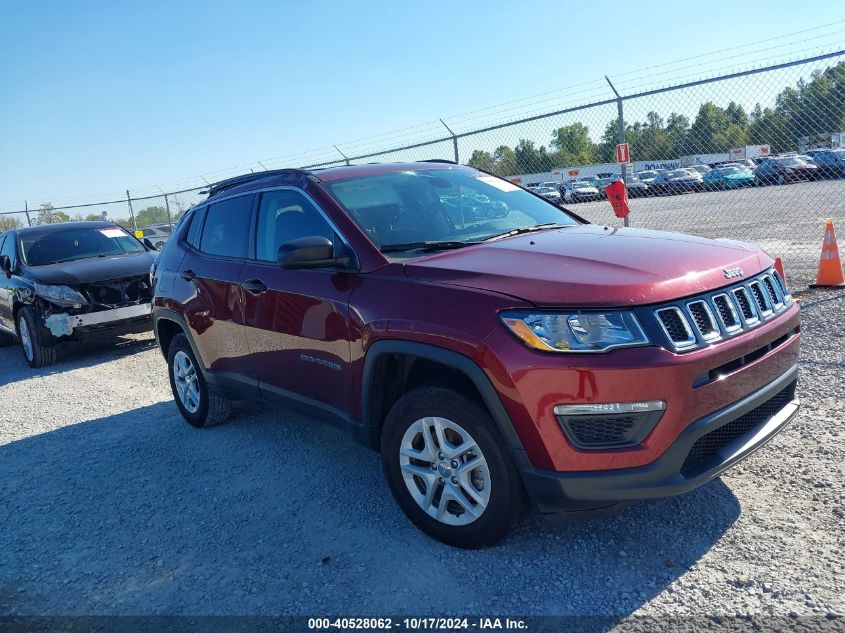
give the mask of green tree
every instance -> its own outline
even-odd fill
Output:
[[[55,209],[52,204],[48,202],[40,205],[36,219],[34,224],[47,224],[67,222],[70,221],[70,217],[67,213]]]
[[[23,226],[23,222],[18,218],[14,215],[9,214],[7,215],[0,215],[0,233],[12,229],[20,228]]]
[[[494,151],[493,156],[495,165],[494,174],[504,177],[522,173],[518,171],[516,157],[513,149],[506,145],[501,145]]]
[[[151,206],[143,209],[136,214],[136,222],[139,227],[144,226],[148,226],[152,224],[160,224],[168,222],[167,209],[162,206]]]
[[[579,122],[553,130],[550,146],[554,151],[552,159],[556,167],[585,165],[592,162],[593,144],[589,136],[589,130],[586,126]]]
[[[485,171],[493,173],[496,171],[496,163],[492,154],[481,150],[475,150],[467,162],[468,166]]]

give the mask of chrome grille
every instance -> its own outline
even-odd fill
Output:
[[[668,340],[668,348],[679,352],[697,349],[747,330],[774,317],[785,309],[792,301],[780,276],[773,269],[715,293],[695,297],[685,302],[654,308],[654,314],[660,327]]]

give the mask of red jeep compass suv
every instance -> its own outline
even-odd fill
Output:
[[[800,312],[768,255],[752,245],[663,232],[594,225],[503,179],[443,160],[417,163],[350,166],[314,171],[289,169],[242,176],[211,186],[207,200],[186,213],[153,268],[153,317],[158,343],[167,360],[176,404],[184,419],[199,428],[225,420],[230,400],[260,398],[304,409],[348,429],[356,439],[382,453],[386,477],[399,506],[422,531],[449,544],[472,548],[497,542],[517,524],[529,502],[541,514],[608,507],[623,502],[682,493],[708,481],[770,440],[797,412],[796,387]]]

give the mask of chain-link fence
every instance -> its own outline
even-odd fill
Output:
[[[695,81],[676,80],[674,86],[660,87],[660,70],[639,77],[595,80],[591,87],[555,100],[556,110],[508,120],[478,123],[491,115],[480,111],[457,119],[418,126],[393,134],[289,157],[284,164],[259,163],[261,168],[297,165],[312,168],[371,162],[447,159],[477,167],[537,190],[594,222],[617,224],[603,189],[622,176],[628,184],[632,226],[685,232],[710,237],[752,241],[783,260],[791,283],[804,286],[813,280],[826,218],[845,225],[845,49],[839,51]],[[154,196],[133,197],[97,204],[39,208],[0,214],[0,228],[7,224],[106,217],[128,227],[141,229],[155,242],[154,232],[169,233],[168,226],[201,197],[202,186]],[[628,143],[629,157],[626,163],[617,162],[617,144]],[[492,113],[506,118],[508,107]]]

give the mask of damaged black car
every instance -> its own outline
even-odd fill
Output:
[[[29,365],[35,369],[55,362],[57,346],[61,343],[79,340],[93,334],[124,334],[151,330],[150,308],[151,302],[150,269],[158,253],[119,226],[106,222],[72,222],[15,229],[0,235],[0,345],[10,345],[18,342]]]

